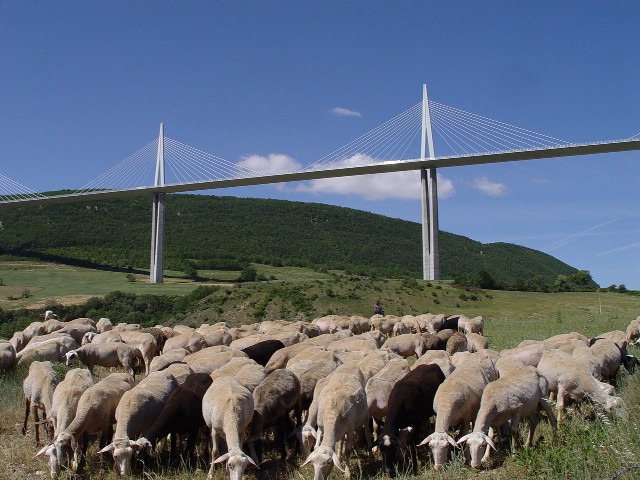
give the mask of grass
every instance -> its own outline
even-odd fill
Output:
[[[542,339],[558,333],[577,331],[589,336],[615,329],[622,329],[640,313],[640,298],[616,293],[579,293],[545,294],[495,291],[487,292],[468,292],[444,283],[409,282],[390,279],[363,279],[344,275],[319,273],[303,269],[277,269],[271,266],[272,270],[258,271],[268,277],[272,275],[278,280],[247,285],[231,290],[243,293],[246,302],[277,284],[291,283],[318,296],[312,305],[318,317],[330,309],[338,313],[370,315],[374,301],[380,299],[387,313],[459,312],[469,315],[484,315],[486,332],[491,348],[498,350],[515,346],[524,339]],[[511,453],[503,447],[493,456],[490,467],[476,472],[464,464],[461,452],[457,449],[444,472],[439,475],[430,468],[428,451],[422,446],[418,455],[422,463],[419,476],[401,475],[404,480],[431,479],[609,479],[626,467],[640,465],[640,374],[631,377],[624,372],[619,377],[618,391],[627,405],[627,418],[609,418],[590,405],[583,406],[583,416],[574,412],[560,428],[557,440],[553,442],[550,427],[545,423],[538,427],[534,446]],[[115,289],[150,293],[187,292],[196,287],[196,283],[150,285],[143,281],[129,282],[124,273],[91,271],[68,267],[39,267],[34,264],[0,266],[0,276],[6,286],[0,286],[0,296],[5,296],[3,288],[34,288],[34,297],[40,302],[52,297],[61,298],[76,295],[96,296]],[[20,478],[31,479],[48,478],[48,463],[43,457],[32,458],[37,451],[32,431],[23,437],[19,432],[25,408],[21,383],[27,371],[22,367],[0,376],[0,480]],[[247,478],[286,480],[312,479],[312,467],[297,468],[304,459],[297,458],[293,463],[270,462],[259,471],[248,471]],[[358,450],[352,458],[353,479],[388,480],[381,470],[381,458],[371,458],[364,450]],[[207,468],[191,471],[178,467],[150,467],[135,478],[179,480],[207,478]],[[98,467],[99,460],[95,443],[90,446],[86,478],[110,480],[117,478],[112,468],[102,473]],[[639,470],[621,472],[619,480],[635,478]],[[222,467],[216,474],[216,479],[228,478]],[[238,305],[225,305],[225,309],[238,309]],[[640,350],[634,347],[631,352],[639,356]],[[331,478],[339,479],[343,476],[334,473]]]

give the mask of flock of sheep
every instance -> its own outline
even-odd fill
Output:
[[[429,445],[433,467],[439,471],[446,464],[450,448],[466,445],[465,454],[472,467],[480,467],[498,446],[497,437],[510,440],[513,449],[520,444],[518,423],[528,422],[526,444],[531,444],[536,426],[544,416],[554,429],[562,420],[567,403],[589,399],[610,413],[625,410],[611,383],[622,365],[632,374],[638,361],[627,353],[627,346],[640,337],[640,316],[624,331],[611,331],[590,339],[578,333],[561,334],[542,341],[527,340],[511,350],[491,351],[483,333],[484,319],[441,315],[350,317],[330,315],[307,322],[266,321],[233,329],[222,323],[194,328],[184,326],[147,328],[81,318],[62,323],[48,310],[42,322],[34,322],[7,341],[0,341],[0,371],[7,371],[16,363],[30,362],[29,372],[23,383],[26,407],[22,433],[27,434],[29,413],[33,415],[36,444],[40,443],[39,425],[53,440],[36,453],[48,457],[52,479],[63,469],[83,470],[88,443],[94,434],[99,437],[99,453],[111,454],[118,474],[129,475],[136,455],[158,455],[158,443],[170,441],[170,456],[186,455],[195,460],[198,442],[205,443],[204,454],[210,461],[209,479],[213,477],[216,464],[225,462],[231,479],[241,479],[246,468],[260,468],[264,446],[274,446],[283,459],[287,457],[286,440],[295,438],[296,453],[314,468],[314,479],[327,479],[334,467],[349,476],[349,456],[355,445],[361,445],[379,458],[388,475],[395,476],[399,462],[408,462],[417,471],[417,446]],[[64,362],[71,367],[77,360],[88,368],[71,368],[61,382],[51,362]],[[98,382],[93,377],[94,366],[119,369]],[[133,377],[138,369],[143,377],[138,383]],[[178,438],[187,443],[179,452]],[[202,441],[203,429],[211,436]],[[552,410],[551,401],[557,404],[557,414]]]

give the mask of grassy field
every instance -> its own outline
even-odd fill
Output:
[[[304,270],[275,269],[259,273],[276,277],[275,281],[240,287],[254,293],[279,281],[291,282],[326,293],[331,288],[331,294],[318,296],[318,317],[328,308],[359,314],[368,314],[374,299],[381,298],[388,313],[458,312],[485,317],[485,332],[491,347],[497,350],[514,346],[524,339],[542,339],[558,333],[577,331],[589,336],[615,329],[622,329],[640,314],[640,298],[616,293],[581,293],[541,294],[497,291],[467,292],[443,283],[410,285],[400,280],[373,280],[367,282]],[[418,450],[421,463],[420,476],[400,476],[406,480],[429,479],[608,479],[619,473],[618,479],[640,478],[640,470],[621,471],[640,464],[640,374],[631,376],[624,372],[619,375],[617,388],[626,405],[625,416],[609,418],[592,405],[583,406],[582,415],[571,411],[568,421],[560,427],[557,439],[553,441],[549,425],[540,424],[534,446],[511,453],[502,445],[487,468],[475,471],[464,465],[461,452],[456,449],[445,471],[437,475],[430,466],[427,449]],[[0,287],[0,295],[5,298],[5,288],[33,288],[33,296],[23,300],[29,302],[99,295],[115,289],[149,293],[185,293],[198,286],[192,283],[168,283],[152,286],[143,281],[129,282],[124,273],[87,271],[68,267],[47,268],[23,264],[1,266],[0,275],[5,286]],[[42,457],[32,458],[37,451],[31,427],[26,437],[19,434],[24,412],[22,381],[26,373],[24,367],[0,376],[0,479],[44,479],[49,477],[48,462]],[[249,470],[247,478],[288,480],[313,478],[312,466],[298,467],[304,460],[290,455],[290,462],[282,463],[269,458],[259,471]],[[177,480],[206,478],[206,469],[188,470],[182,466],[139,466],[135,478]],[[360,449],[352,458],[351,466],[354,479],[387,480],[387,476],[381,473],[381,459]],[[89,449],[88,471],[84,478],[111,480],[117,478],[112,468],[101,471],[95,442]],[[223,467],[217,471],[216,479],[229,478]],[[2,299],[0,307],[14,306],[16,302]],[[631,352],[640,355],[640,350],[633,347]],[[340,479],[341,475],[334,473],[331,478]],[[66,367],[59,365],[60,372],[64,373]]]

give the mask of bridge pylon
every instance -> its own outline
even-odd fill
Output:
[[[164,259],[164,215],[165,193],[154,193],[152,209],[151,255],[150,264],[150,283],[163,283]],[[164,126],[161,122],[158,143],[155,178],[155,187],[165,186],[164,167]]]
[[[420,168],[421,178],[422,230],[423,264],[423,280],[440,280],[439,244],[438,206],[437,191],[437,177],[436,168]],[[423,84],[422,138],[421,143],[421,160],[425,162],[428,147],[429,160],[433,160],[435,156],[428,96],[426,84]]]

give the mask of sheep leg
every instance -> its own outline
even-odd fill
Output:
[[[40,445],[39,428],[39,420],[38,407],[32,405],[32,415],[34,419],[34,427],[35,433],[36,445]]]
[[[534,414],[528,418],[528,424],[527,437],[525,445],[526,447],[530,447],[533,443],[533,439],[535,431],[536,428],[539,422],[539,420],[536,414]]]
[[[82,443],[79,455],[79,458],[75,461],[77,461],[76,473],[79,474],[83,471],[86,461],[86,453],[89,441],[89,435],[86,431],[82,434],[81,443]],[[101,455],[101,462],[103,457]]]
[[[557,409],[558,413],[557,418],[557,423],[559,424],[561,423],[563,418],[564,418],[565,408],[565,392],[563,388],[559,387],[557,394]]]
[[[25,410],[24,423],[23,421],[22,434],[26,436],[28,419],[30,411],[30,403],[31,405],[30,399],[26,398],[25,401],[26,406]]]
[[[556,439],[557,433],[557,421],[552,409],[546,399],[541,398],[539,402],[539,406],[543,408],[547,416],[547,418],[552,428],[554,440]]]
[[[281,460],[285,461],[287,457],[286,446],[286,434],[288,422],[288,418],[285,416],[283,416],[280,421],[276,433],[276,440],[278,445],[280,449]],[[256,459],[254,457],[254,462]]]
[[[219,451],[217,441],[217,436],[216,432],[212,429],[211,434],[211,465],[208,474],[208,478],[209,480],[213,479],[214,475],[214,471],[215,465],[214,461],[218,458]]]

